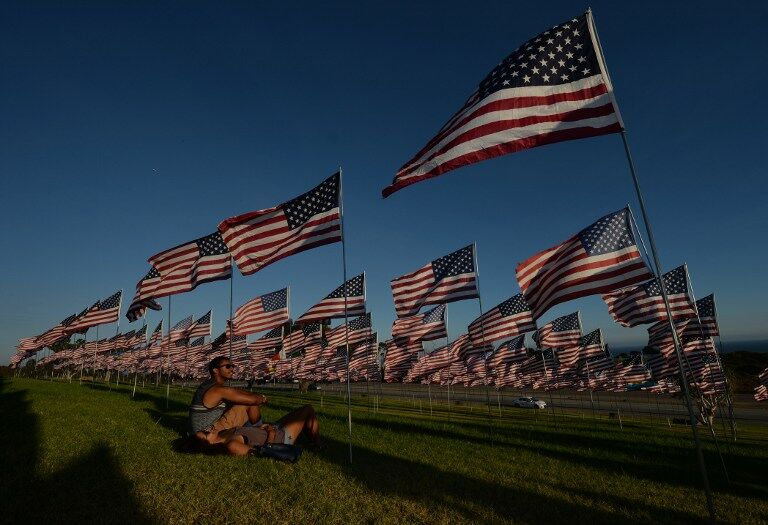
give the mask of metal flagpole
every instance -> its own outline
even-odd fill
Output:
[[[118,333],[119,335],[120,318],[122,301],[123,293],[123,288],[120,291],[120,300],[118,306],[117,320],[116,333],[116,342]],[[117,375],[116,386],[119,384],[119,371],[116,370]],[[112,350],[110,350],[110,358],[112,355]],[[110,372],[109,365],[108,366],[108,373]],[[108,387],[110,384],[109,379],[108,380]],[[109,377],[109,373],[107,377]],[[110,388],[111,390],[111,385]]]
[[[167,375],[166,396],[166,411],[169,406],[169,396],[171,375],[170,372],[170,345],[171,341],[170,337],[171,333],[171,297],[169,294],[168,299],[168,340],[166,350],[166,371]]]
[[[138,368],[138,356],[135,365],[135,373],[133,390],[132,394],[132,398],[135,397],[136,390],[137,386]],[[148,309],[146,308],[143,316],[143,327],[145,331],[144,333],[145,337],[145,347],[147,344],[147,337],[148,335],[146,330],[147,324],[147,313]]]
[[[480,288],[479,267],[477,259],[477,252],[476,243],[473,243],[473,260],[476,277],[478,294],[478,302],[481,321],[480,325],[481,329],[481,339],[483,347],[484,381],[488,415],[489,436],[491,443],[492,447],[494,443],[493,423],[488,381],[488,371],[487,362],[485,354],[485,348],[486,346],[484,334],[484,319],[482,321],[483,311]]]
[[[79,382],[81,386],[82,384],[84,369],[84,365],[86,357],[86,352],[87,334],[88,328],[86,328],[84,333],[83,334],[83,353],[81,357],[81,366]]]
[[[608,93],[615,109],[617,117],[622,129],[621,135],[631,175],[643,218],[644,225],[649,238],[654,263],[672,335],[679,368],[682,378],[683,388],[692,431],[696,447],[696,451],[710,519],[715,522],[715,511],[701,444],[696,426],[696,421],[688,387],[685,377],[682,354],[680,345],[671,311],[670,305],[663,279],[663,272],[645,205],[627,139],[625,129],[613,91],[599,38],[596,29],[591,10],[587,10],[587,19],[597,56],[603,72]]]
[[[351,394],[349,364],[349,357],[348,298],[347,279],[345,237],[344,230],[343,207],[342,178],[342,170],[339,166],[339,210],[342,244],[343,285],[344,293],[345,337],[345,354],[347,393],[348,417],[348,437],[349,459],[350,464],[352,464],[352,428],[351,405]]]

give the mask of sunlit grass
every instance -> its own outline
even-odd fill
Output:
[[[617,422],[522,410],[493,410],[490,426],[485,406],[433,405],[432,414],[426,404],[382,399],[377,412],[370,396],[353,398],[353,465],[348,465],[346,401],[337,395],[321,394],[272,393],[264,418],[273,420],[292,408],[308,402],[316,407],[328,449],[318,454],[306,452],[298,464],[285,464],[266,459],[192,455],[175,452],[172,443],[184,426],[191,389],[172,388],[167,411],[164,389],[140,388],[134,400],[127,385],[108,390],[105,386],[17,379],[3,384],[0,405],[4,422],[1,485],[3,522],[249,522],[260,523],[501,521],[531,523],[692,522],[707,516],[689,429],[645,422],[624,422],[623,431]],[[735,523],[765,523],[768,519],[768,438],[757,426],[736,443],[721,443],[732,483],[728,486],[710,440],[706,442],[706,456],[719,520]]]

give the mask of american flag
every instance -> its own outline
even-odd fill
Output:
[[[190,315],[175,324],[171,329],[169,335],[170,342],[173,343],[187,338],[186,334],[188,329],[193,323],[193,317]]]
[[[558,360],[561,367],[570,368],[581,364],[586,360],[594,357],[598,357],[605,354],[605,346],[602,334],[601,329],[597,329],[581,337],[580,343],[576,346],[572,346],[561,349],[557,352]]]
[[[234,318],[234,335],[244,335],[260,332],[274,328],[288,321],[289,317],[288,304],[288,287],[252,299],[237,309]]]
[[[384,198],[404,187],[440,175],[456,168],[521,150],[558,142],[620,132],[623,128],[620,117],[612,102],[612,89],[599,48],[593,44],[597,42],[591,12],[555,26],[525,42],[494,68],[480,83],[477,89],[429,142],[397,172],[392,184],[383,190]]]
[[[76,317],[69,325],[70,330],[74,333],[84,333],[94,324],[90,324],[91,319],[96,313],[100,304],[100,300],[97,300],[93,305],[87,308],[79,314]]]
[[[468,330],[473,346],[479,347],[489,343],[506,339],[522,334],[536,330],[536,324],[529,306],[522,293],[520,293],[506,300],[474,320],[469,326]]]
[[[341,241],[340,200],[340,174],[336,173],[311,190],[291,200],[274,207],[247,213],[227,219],[219,225],[219,229],[241,272],[245,275],[249,275],[282,258],[319,246]]]
[[[211,335],[211,326],[212,312],[210,311],[195,321],[189,328],[185,337],[187,339],[209,336]]]
[[[352,320],[347,324],[343,324],[331,330],[327,335],[328,347],[334,349],[344,346],[348,343],[350,346],[363,341],[371,337],[371,315],[369,313]]]
[[[229,329],[215,339],[211,344],[212,348],[212,352],[229,352],[230,346],[230,342]],[[245,335],[240,336],[236,335],[232,338],[232,345],[231,347],[232,353],[245,351],[248,346]]]
[[[72,333],[71,325],[78,319],[78,315],[70,315],[58,324],[37,337],[34,343],[36,347],[40,348],[51,345],[60,340],[69,337]]]
[[[555,358],[552,349],[547,349],[545,350],[536,351],[525,360],[521,362],[520,369],[520,373],[524,375],[540,374],[542,373],[551,375],[555,366]]]
[[[280,346],[283,336],[283,327],[279,326],[262,335],[260,338],[253,342],[248,344],[248,349],[252,352],[261,352],[267,350],[271,350]]]
[[[521,334],[503,343],[497,348],[488,362],[489,368],[495,368],[503,365],[517,362],[521,362],[527,358],[527,351],[524,344],[525,339],[525,335]]]
[[[16,347],[18,352],[26,352],[35,350],[40,346],[36,342],[38,338],[36,335],[35,337],[31,337],[25,338],[20,339]]]
[[[517,280],[535,318],[539,317],[552,306],[577,298],[607,292],[645,281],[653,277],[642,258],[635,241],[631,225],[631,213],[628,207],[603,217],[564,242],[531,257],[518,265],[516,271]]]
[[[160,273],[160,280],[151,296],[155,298],[168,296],[193,290],[200,284],[231,278],[231,270],[230,255],[219,231],[164,251],[150,257],[147,261]]]
[[[322,326],[320,322],[302,325],[299,331],[298,326],[294,326],[291,332],[284,337],[283,342],[283,347],[286,352],[294,352],[308,346],[313,346],[322,343]]]
[[[340,318],[345,317],[345,302],[344,295],[345,285],[341,285],[297,319],[295,323],[308,323],[320,321],[327,319]],[[363,315],[366,311],[365,303],[366,299],[364,274],[361,274],[346,281],[347,300],[346,298],[347,310],[346,316],[356,316]]]
[[[96,310],[87,314],[86,316],[87,322],[87,326],[92,326],[116,322],[118,320],[122,297],[122,290],[112,295],[107,298],[100,301]]]
[[[474,256],[474,245],[470,245],[433,261],[414,272],[397,278],[391,281],[391,285],[397,316],[402,317],[413,315],[419,312],[420,308],[427,305],[441,304],[466,299],[478,297]]]
[[[655,278],[638,286],[617,291],[601,296],[608,306],[608,310],[615,321],[623,326],[629,327],[656,322],[667,318],[666,311],[658,279]],[[673,318],[687,318],[696,316],[695,308],[689,292],[687,269],[685,264],[664,274],[663,278]]]
[[[148,346],[158,345],[162,341],[163,329],[163,320],[161,320],[156,327],[152,333],[150,337],[148,342]]]
[[[533,339],[540,348],[564,348],[580,344],[582,335],[579,311],[571,314],[557,318],[542,327],[533,334]]]
[[[162,308],[155,300],[157,289],[161,279],[159,273],[156,268],[152,267],[144,277],[137,283],[135,295],[127,311],[126,316],[131,323],[144,315],[147,307],[153,310],[161,310]]]
[[[719,336],[719,329],[717,321],[715,302],[713,293],[696,301],[696,307],[703,335],[712,336]]]
[[[760,383],[755,387],[753,396],[756,401],[764,401],[768,400],[768,368],[764,369],[758,377]]]
[[[414,341],[431,341],[446,338],[447,336],[445,321],[446,305],[440,305],[425,313],[407,317],[399,318],[394,321],[391,332],[393,338],[397,339],[404,338]]]

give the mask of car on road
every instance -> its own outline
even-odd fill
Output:
[[[513,406],[517,408],[526,408],[543,409],[547,407],[546,402],[530,397],[518,397],[513,401]]]

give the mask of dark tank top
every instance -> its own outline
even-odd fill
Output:
[[[223,401],[215,407],[211,408],[207,408],[203,403],[203,398],[206,392],[216,384],[214,380],[209,380],[200,384],[194,394],[189,411],[189,428],[192,434],[198,431],[208,431],[213,425],[224,413],[226,409],[226,405]]]

